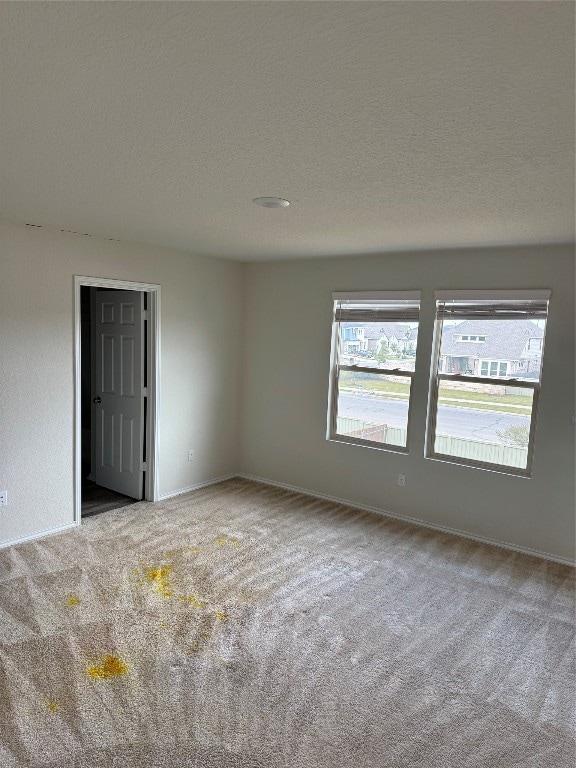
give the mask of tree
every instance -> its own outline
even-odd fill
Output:
[[[416,355],[416,350],[414,341],[409,341],[409,342],[406,347],[405,351],[407,355],[412,357]]]
[[[500,431],[497,430],[496,433],[502,442],[509,446],[526,448],[528,446],[529,440],[530,429],[528,425],[509,425],[504,430]]]
[[[393,341],[390,345],[390,350],[393,356],[398,356],[399,352],[399,346],[397,342]]]
[[[375,359],[380,362],[384,363],[389,355],[389,347],[387,339],[384,337],[380,340],[378,348],[375,355]]]

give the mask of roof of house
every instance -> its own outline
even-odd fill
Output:
[[[444,326],[442,338],[440,354],[448,356],[467,356],[475,358],[498,360],[519,360],[529,338],[542,338],[544,334],[543,330],[530,320],[466,320],[454,326]],[[486,336],[486,340],[482,342],[475,342],[457,341],[456,338],[462,335],[477,335]]]
[[[381,323],[375,323],[367,324],[365,328],[365,338],[367,339],[378,340],[385,336],[390,339],[393,336],[399,339],[407,338],[407,334],[412,331],[408,324],[402,323],[383,322]]]

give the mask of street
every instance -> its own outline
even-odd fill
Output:
[[[501,431],[510,425],[530,425],[530,415],[520,415],[469,408],[440,405],[437,423],[437,433],[462,438],[477,438],[488,442],[492,441],[500,442],[497,431]],[[375,395],[360,395],[344,392],[339,395],[338,416],[357,419],[367,422],[405,428],[407,423],[408,400],[390,399]]]

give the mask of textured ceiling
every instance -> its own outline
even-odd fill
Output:
[[[1,3],[0,81],[1,217],[109,237],[172,246],[196,252],[246,260],[377,252],[396,249],[515,242],[569,241],[574,237],[574,8],[573,2],[431,2],[97,2]],[[272,195],[290,199],[291,208],[270,211],[253,205],[252,197]]]

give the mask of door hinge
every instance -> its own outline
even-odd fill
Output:
[[[143,318],[144,320],[148,320],[149,318],[149,310],[143,310]]]
[[[147,471],[147,462],[141,462],[141,466],[140,471]]]
[[[148,389],[147,387],[143,387],[142,392],[143,397],[147,397],[148,395]]]

